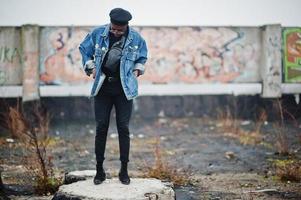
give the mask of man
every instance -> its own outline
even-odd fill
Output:
[[[147,49],[145,41],[138,32],[129,27],[128,23],[132,18],[130,12],[121,8],[115,8],[109,14],[111,23],[98,27],[87,35],[79,47],[82,56],[83,66],[84,70],[88,76],[93,75],[94,83],[92,88],[91,95],[94,99],[94,105],[96,125],[95,148],[96,159],[97,163],[96,168],[96,175],[94,178],[94,184],[100,184],[106,179],[106,175],[103,166],[106,141],[112,107],[114,105],[116,113],[116,120],[119,139],[119,144],[121,167],[119,173],[119,180],[124,184],[129,184],[130,180],[127,169],[127,165],[129,161],[130,138],[129,135],[129,123],[132,110],[133,100],[138,94],[138,86],[137,77],[143,74],[145,70],[144,65],[147,59]]]

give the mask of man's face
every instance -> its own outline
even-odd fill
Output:
[[[116,25],[111,23],[110,31],[113,35],[114,34],[115,37],[119,37],[125,34],[128,25]]]

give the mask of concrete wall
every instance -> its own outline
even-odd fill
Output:
[[[261,54],[261,30],[258,28],[238,28],[218,27],[214,28],[200,27],[134,27],[143,35],[146,40],[149,51],[149,59],[146,65],[147,73],[139,79],[142,84],[150,84],[195,83],[212,83],[217,82],[224,83],[233,82],[248,83],[261,81],[259,73]],[[41,38],[40,42],[41,50],[40,62],[41,80],[44,84],[82,84],[92,79],[84,76],[81,70],[81,58],[77,48],[78,44],[88,32],[89,28],[79,27],[74,28],[68,27],[47,27],[41,29]]]
[[[300,45],[301,37],[301,28],[286,28],[279,25],[270,25],[261,27],[158,27],[133,27],[145,37],[149,51],[149,59],[146,65],[147,69],[145,75],[139,78],[140,85],[169,85],[177,87],[181,84],[183,95],[190,85],[219,84],[241,83],[262,84],[262,90],[260,94],[264,97],[280,97],[282,93],[282,72],[284,72],[283,77],[288,77],[287,73],[294,71],[294,83],[301,82],[299,71],[301,67]],[[17,27],[0,27],[0,83],[5,86],[23,84],[23,96],[29,100],[39,98],[39,88],[34,86],[39,83],[43,85],[74,86],[90,86],[93,80],[84,74],[81,65],[81,56],[78,50],[78,46],[86,34],[94,27],[42,27],[26,25],[22,27],[22,31]],[[162,96],[169,91],[163,91]],[[291,79],[284,80],[291,83]],[[40,76],[35,76],[36,71]],[[294,62],[293,66],[287,66]]]
[[[0,30],[0,85],[18,85],[22,84],[22,69],[23,55],[21,47],[21,29],[17,27],[1,27]]]
[[[82,69],[82,65],[81,56],[78,47],[80,43],[86,35],[91,29],[90,27],[41,27],[40,42],[40,76],[41,84],[69,85],[78,85],[93,81],[89,77],[85,75]]]

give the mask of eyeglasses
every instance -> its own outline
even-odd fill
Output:
[[[125,33],[127,29],[127,25],[123,26],[119,26],[112,24],[111,24],[110,28],[110,32],[114,34],[121,35],[125,34]]]
[[[121,35],[125,33],[125,31],[124,31],[113,29],[111,27],[110,31],[111,33]]]

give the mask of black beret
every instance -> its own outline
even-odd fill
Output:
[[[130,12],[121,8],[115,8],[111,10],[109,15],[110,17],[110,19],[113,24],[120,25],[127,25],[130,20],[132,19],[132,16]]]

